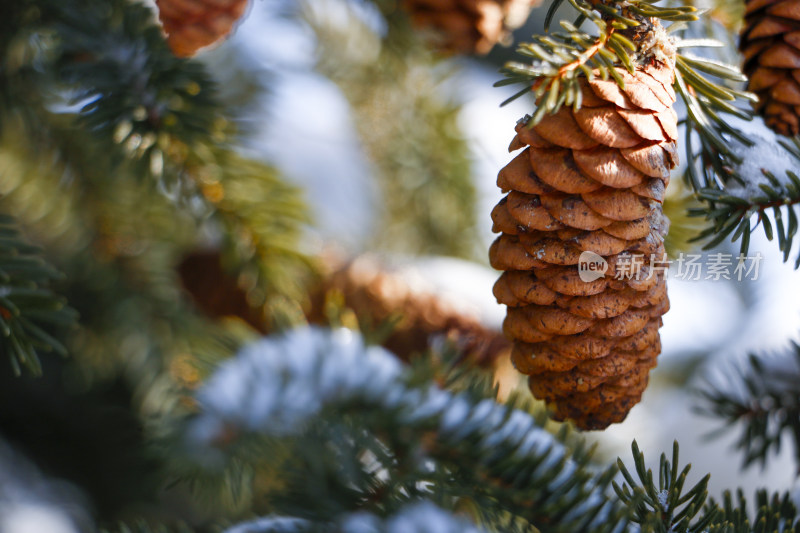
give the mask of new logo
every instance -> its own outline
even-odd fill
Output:
[[[608,263],[603,257],[596,253],[589,251],[583,251],[579,257],[578,270],[580,279],[585,282],[591,282],[603,277],[604,277],[608,269]]]

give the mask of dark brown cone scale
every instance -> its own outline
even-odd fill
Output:
[[[509,194],[493,209],[493,230],[500,234],[489,252],[493,267],[505,271],[493,288],[498,302],[509,306],[503,330],[513,342],[512,360],[519,371],[529,375],[531,392],[550,405],[557,420],[572,420],[580,429],[601,429],[623,420],[640,398],[660,350],[661,316],[669,309],[663,268],[650,269],[652,255],[658,268],[664,253],[663,239],[667,229],[661,203],[671,170],[678,164],[675,147],[677,117],[673,110],[672,65],[649,65],[632,74],[620,71],[626,82],[623,90],[614,81],[582,80],[582,109],[563,107],[555,115],[546,115],[539,124],[530,129],[524,120],[519,122],[509,150],[520,152],[498,175],[498,186]],[[579,257],[584,250],[597,253],[610,264],[606,277],[583,282],[578,271]],[[627,269],[624,265],[644,265]]]
[[[434,31],[438,36],[439,49],[449,53],[478,54],[485,54],[506,36],[508,30],[515,28],[524,23],[531,9],[540,4],[542,0],[403,0],[401,4],[410,15],[414,25],[419,28]]]
[[[212,44],[226,37],[231,31],[235,23],[245,12],[247,5],[247,0],[156,0],[160,19],[167,37],[168,44],[175,54],[180,57],[189,57],[194,55],[199,49]]]
[[[746,0],[745,23],[741,36],[740,45],[744,60],[743,70],[748,78],[748,89],[758,95],[759,101],[755,106],[758,113],[763,116],[767,125],[779,133],[788,136],[800,134],[800,0]]]

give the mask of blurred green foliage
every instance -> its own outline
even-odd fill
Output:
[[[456,83],[452,64],[446,64],[436,57],[412,31],[407,16],[397,10],[383,16],[362,5],[357,10],[354,4],[325,0],[301,3],[303,20],[312,28],[317,39],[317,69],[337,84],[350,104],[353,118],[363,146],[373,165],[380,192],[380,219],[372,233],[372,248],[416,254],[439,254],[469,258],[484,257],[485,251],[476,249],[476,199],[470,150],[459,121],[461,105],[449,96],[447,86]],[[381,17],[381,30],[366,21],[365,12]],[[392,10],[393,3],[379,2],[385,9]]]

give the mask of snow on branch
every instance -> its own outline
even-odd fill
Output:
[[[194,429],[198,437],[211,435],[223,425],[231,425],[242,430],[258,432],[276,436],[284,436],[298,433],[326,405],[358,398],[378,402],[397,397],[402,393],[398,378],[402,375],[401,366],[397,359],[381,347],[365,347],[360,336],[348,329],[330,330],[309,328],[295,330],[285,336],[261,340],[244,348],[235,359],[225,362],[197,395],[205,414],[195,422]]]
[[[769,241],[776,237],[784,261],[788,260],[798,227],[797,206],[800,202],[800,178],[795,170],[800,162],[800,145],[797,140],[781,139],[759,122],[748,123],[748,141],[743,142],[734,138],[730,140],[730,147],[737,155],[738,161],[731,160],[724,168],[727,179],[717,186],[702,188],[697,191],[698,197],[705,202],[702,207],[690,209],[690,215],[705,218],[708,222],[707,228],[700,233],[695,240],[705,240],[704,249],[712,248],[730,237],[731,243],[740,240],[740,253],[746,257],[749,248],[750,236],[760,225]],[[795,262],[795,268],[800,267],[800,252]],[[736,119],[731,118],[731,124],[737,125]]]
[[[534,525],[538,523],[558,524],[550,531],[618,531],[627,524],[628,511],[609,495],[613,469],[598,473],[591,468],[589,454],[580,447],[569,451],[527,413],[466,392],[454,394],[427,383],[414,384],[411,370],[400,365],[394,356],[382,348],[365,346],[361,337],[352,331],[303,328],[257,342],[243,349],[237,357],[224,363],[197,395],[201,413],[189,426],[188,440],[202,450],[213,450],[220,444],[250,433],[275,438],[298,436],[310,428],[318,428],[324,414],[329,422],[357,414],[390,435],[389,443],[423,443],[421,462],[449,473],[437,481],[450,485],[454,494],[459,494],[465,483],[497,501],[498,515],[511,513]],[[524,491],[510,491],[511,487],[525,487]],[[377,427],[368,427],[360,429],[377,431]],[[386,466],[391,476],[391,460]]]
[[[786,352],[769,356],[750,355],[746,364],[722,372],[717,376],[707,378],[707,382],[697,392],[704,403],[698,408],[698,412],[725,422],[715,434],[738,427],[740,432],[735,446],[743,452],[743,463],[745,467],[755,463],[765,464],[770,454],[779,452],[785,436],[793,441],[796,464],[800,470],[800,346],[793,341]]]

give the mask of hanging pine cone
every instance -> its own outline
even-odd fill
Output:
[[[524,149],[498,174],[498,186],[509,194],[493,209],[494,232],[502,233],[489,250],[492,266],[505,271],[493,288],[498,301],[509,306],[503,330],[514,343],[512,359],[518,370],[529,375],[533,395],[550,403],[557,420],[571,419],[581,429],[601,429],[623,419],[640,398],[660,350],[659,328],[662,316],[668,309],[664,269],[650,260],[663,258],[667,222],[660,207],[672,168],[676,166],[677,117],[672,108],[676,96],[672,88],[674,64],[668,64],[652,62],[633,73],[618,69],[626,84],[622,90],[614,80],[581,80],[582,107],[577,111],[565,106],[530,129],[525,118],[517,124],[510,151]],[[599,253],[609,264],[606,276],[583,282],[577,265],[583,251]]]
[[[222,39],[229,34],[235,23],[243,14],[247,6],[247,0],[155,0],[159,10],[159,16],[166,34],[169,46],[178,57],[189,57],[195,54],[199,49],[212,44]]]
[[[782,135],[797,135],[800,131],[800,0],[747,0],[745,10],[745,25],[741,35],[740,48],[744,56],[743,70],[749,79],[748,90],[755,92],[759,98],[756,109],[765,119],[767,125]]]
[[[485,54],[506,36],[509,30],[519,26],[524,23],[530,10],[541,2],[541,0],[403,0],[403,6],[410,14],[415,27],[432,30],[441,38],[437,43],[442,51],[451,53],[478,54]]]

